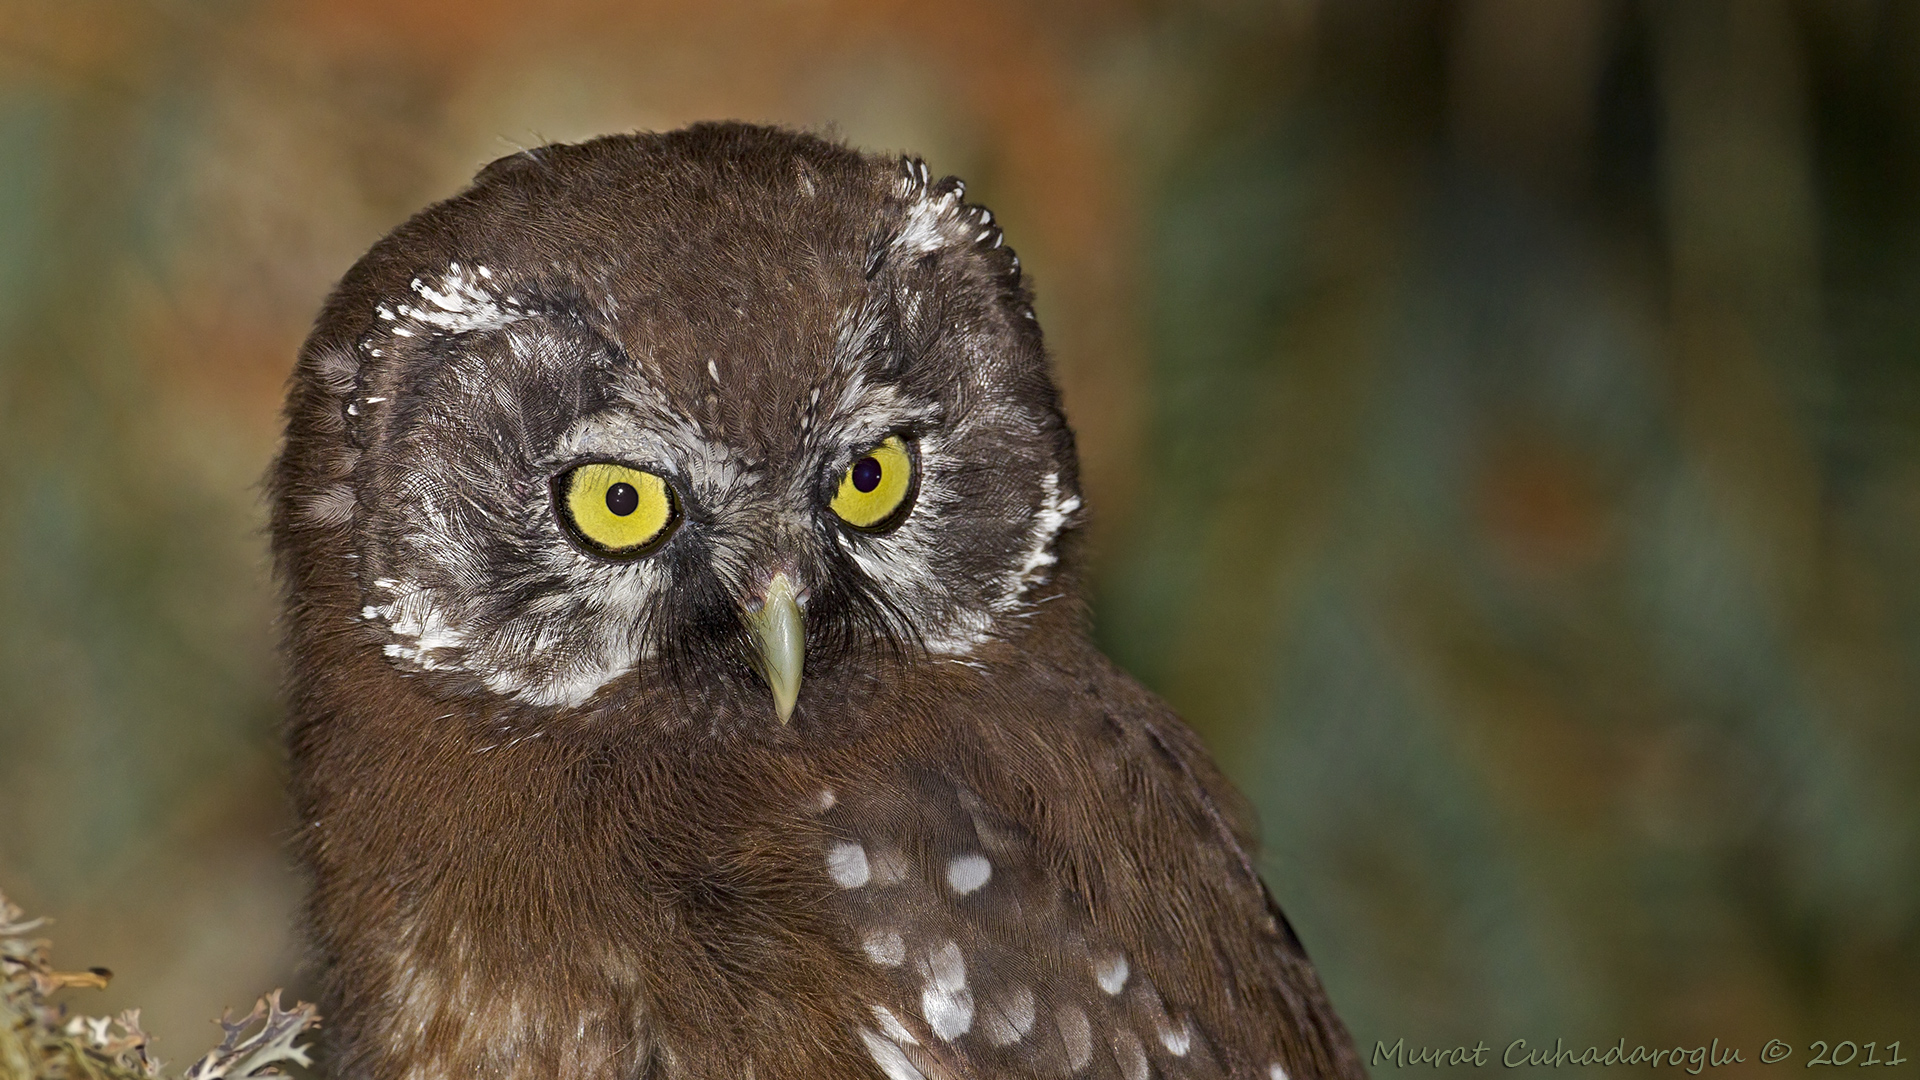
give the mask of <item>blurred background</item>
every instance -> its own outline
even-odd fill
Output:
[[[494,158],[544,142],[728,116],[808,126],[874,149],[914,149],[994,209],[1029,269],[1086,463],[1098,632],[1107,648],[1191,719],[1260,809],[1267,874],[1359,1040],[1739,1044],[1893,1039],[1920,1059],[1920,253],[1920,4],[1858,0],[972,0],[589,0],[534,5],[506,0],[0,0],[0,889],[55,925],[56,960],[118,970],[109,992],[67,992],[87,1012],[143,1005],[162,1057],[187,1060],[215,1041],[209,1018],[276,985],[310,986],[292,930],[300,888],[286,861],[271,595],[261,493],[290,362],[328,287],[371,242]]]

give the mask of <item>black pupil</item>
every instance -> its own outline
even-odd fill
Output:
[[[632,485],[623,482],[612,485],[607,491],[605,499],[608,510],[618,516],[628,516],[637,510],[639,502],[638,492]]]
[[[880,463],[872,456],[862,458],[852,466],[851,475],[853,486],[862,493],[870,493],[877,488],[882,478],[883,469]]]

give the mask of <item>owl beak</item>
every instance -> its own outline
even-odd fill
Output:
[[[775,574],[769,584],[761,606],[747,615],[757,648],[759,669],[772,691],[777,717],[783,725],[789,720],[797,700],[804,659],[804,634],[801,611],[795,587],[787,575],[783,572]]]

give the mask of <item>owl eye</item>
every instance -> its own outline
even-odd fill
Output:
[[[660,476],[623,465],[600,462],[583,464],[559,475],[554,481],[555,502],[561,519],[573,536],[592,552],[615,559],[648,554],[673,531],[680,518],[678,504],[672,490]]]
[[[856,459],[844,473],[829,508],[849,525],[865,531],[885,531],[903,519],[911,503],[915,485],[914,462],[905,440],[895,434]]]

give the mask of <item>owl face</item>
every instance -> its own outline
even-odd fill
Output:
[[[958,180],[931,183],[921,162],[883,162],[816,139],[736,128],[697,128],[532,151],[489,166],[468,192],[428,210],[377,246],[344,280],[303,355],[309,389],[290,404],[288,529],[312,544],[311,570],[359,593],[353,628],[404,677],[534,710],[576,708],[635,684],[758,701],[761,715],[787,717],[795,686],[871,674],[880,665],[965,658],[994,641],[1015,638],[1034,607],[1060,595],[1059,546],[1080,516],[1075,461],[1016,262],[987,211],[965,204]]]

